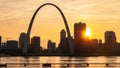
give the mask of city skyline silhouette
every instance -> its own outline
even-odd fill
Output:
[[[95,68],[99,67],[103,68],[108,67],[120,67],[120,32],[119,28],[120,24],[120,0],[34,0],[36,1],[30,0],[0,0],[0,54],[0,67],[7,68],[11,67],[20,68],[24,68],[28,67],[29,68],[33,67],[38,68],[79,68],[83,67],[88,68]]]
[[[56,3],[63,11],[65,15],[68,20],[68,22],[72,36],[73,36],[73,24],[80,21],[85,22],[87,25],[91,30],[91,37],[89,38],[95,38],[102,39],[104,43],[104,32],[108,30],[108,31],[110,30],[115,32],[117,37],[117,41],[119,42],[119,32],[118,28],[119,24],[118,25],[119,21],[119,10],[117,10],[118,7],[116,6],[119,6],[119,1],[111,1],[109,2],[110,4],[104,5],[102,5],[108,1],[90,1],[92,2],[86,1],[81,1],[81,3],[79,1],[75,1],[74,5],[70,4],[73,2],[69,1],[68,4],[69,5],[64,6],[61,4],[65,1],[62,1],[62,3],[57,2],[53,1],[50,1]],[[36,3],[38,1],[34,1],[32,5],[28,5],[31,6],[35,4],[36,4],[35,7],[27,8],[31,10],[28,10],[21,7],[25,5],[21,5],[22,1],[20,2],[14,1],[13,3],[11,0],[10,4],[8,3],[10,2],[6,2],[8,5],[3,6],[3,5],[0,6],[6,7],[6,9],[3,9],[0,13],[2,13],[1,18],[2,16],[1,24],[2,24],[0,28],[1,30],[1,32],[0,33],[3,38],[3,42],[10,39],[10,38],[13,39],[18,40],[20,32],[26,32],[28,24],[29,24],[29,20],[30,20],[32,15],[34,11],[39,5],[45,3],[43,2],[45,1]],[[40,36],[43,42],[43,46],[44,47],[46,48],[46,44],[44,44],[45,43],[47,43],[47,40],[52,39],[53,36],[53,41],[59,43],[59,35],[60,29],[56,27],[61,27],[63,29],[62,27],[64,27],[64,24],[62,24],[62,19],[57,15],[61,16],[59,14],[54,7],[49,6],[45,6],[45,8],[41,9],[41,10],[36,18],[34,26],[33,25],[32,35],[31,37],[35,35],[36,35]],[[54,28],[50,28],[51,32],[48,32],[51,36],[47,35],[47,31],[46,27],[54,27]],[[104,8],[109,9],[109,6],[113,8],[108,11],[104,10]],[[55,37],[51,34],[53,33],[58,33]],[[13,7],[16,2],[19,6],[15,7]],[[78,3],[79,3],[82,5],[77,6],[75,6],[79,4],[75,4]],[[44,36],[48,36],[50,38],[45,38]],[[5,15],[4,13],[3,15],[3,11],[6,11]],[[49,26],[45,26],[46,24],[51,25]],[[93,11],[93,8],[95,8],[97,9]],[[6,3],[1,1],[2,4]],[[74,9],[73,11],[69,11],[72,9]],[[52,10],[54,10],[54,13],[52,13]],[[98,31],[99,29],[99,33],[95,33]],[[14,11],[14,12],[11,10],[10,9],[13,9]],[[35,30],[39,29],[38,32]],[[101,8],[96,8],[98,7],[103,7]],[[47,23],[41,23],[43,22],[47,22]],[[44,31],[41,29],[46,29]],[[89,9],[89,12],[86,11]],[[102,11],[97,11],[97,10],[101,10]],[[116,11],[116,13],[114,12],[111,11]],[[25,11],[27,12],[23,12],[23,10]],[[58,20],[56,19],[58,16]],[[54,29],[55,28],[56,28],[55,32]],[[99,15],[102,14],[103,12],[103,15]],[[13,31],[14,29],[14,32],[10,32]],[[112,2],[114,4],[111,4]],[[42,28],[41,26],[43,24]],[[95,13],[93,12],[96,11]],[[52,24],[53,21],[53,26]],[[3,31],[6,30],[5,32]],[[8,6],[9,4],[10,6]],[[77,9],[78,7],[78,11]],[[8,12],[9,9],[9,13]],[[6,14],[7,12],[8,14]],[[31,1],[30,2],[31,4]],[[100,5],[102,6],[99,6]],[[80,13],[81,12],[83,13]],[[24,17],[21,17],[22,16]],[[47,18],[47,21],[46,20]]]

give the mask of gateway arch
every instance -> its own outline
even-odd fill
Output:
[[[54,6],[60,13],[63,19],[67,33],[68,37],[68,41],[70,48],[70,54],[73,54],[74,52],[73,44],[72,39],[69,28],[67,21],[63,13],[59,7],[54,4],[50,3],[47,3],[43,4],[39,7],[37,9],[34,13],[31,19],[27,32],[27,36],[31,37],[30,36],[30,35],[33,23],[36,16],[39,10],[43,7],[49,5]]]

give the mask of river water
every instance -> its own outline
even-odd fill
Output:
[[[34,57],[0,57],[0,68],[120,68],[120,57],[118,56],[111,56],[107,57],[103,56],[93,57],[69,57],[61,56],[63,57],[57,56],[45,56],[47,57],[43,56],[36,56]],[[49,65],[44,65],[47,64]]]

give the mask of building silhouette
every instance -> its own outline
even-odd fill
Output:
[[[0,48],[2,44],[1,45],[2,41],[2,37],[0,35]]]
[[[7,48],[8,52],[10,50],[17,50],[18,48],[18,41],[14,40],[8,40],[7,43]]]
[[[23,48],[25,43],[27,42],[25,42],[27,34],[25,33],[21,33],[19,39],[19,48]],[[30,43],[30,42],[29,41],[29,43]]]
[[[88,44],[87,41],[87,37],[85,37],[86,28],[86,24],[84,23],[78,22],[80,23],[75,23],[74,26],[74,46],[75,52],[81,52],[86,49],[88,49],[84,47]]]
[[[104,44],[102,43],[102,39],[99,39],[98,42],[99,46],[100,45]]]
[[[111,31],[106,31],[105,34],[105,44],[110,45],[112,45],[116,43],[116,37],[115,32]]]
[[[41,51],[40,41],[40,37],[38,36],[34,36],[31,40],[31,45],[34,52],[38,52]]]
[[[47,47],[48,51],[52,52],[50,51],[55,51],[56,45],[56,43],[51,41],[52,40],[48,40],[48,42]]]
[[[91,46],[97,46],[98,44],[98,40],[96,39],[91,39],[90,42]]]
[[[20,34],[19,41],[19,48],[23,50],[23,54],[27,54],[28,52],[28,48],[30,44],[30,38],[27,34],[23,32],[23,33]]]
[[[78,22],[80,23],[75,23],[74,26],[74,38],[76,41],[81,40],[83,40],[85,37],[86,28],[86,24],[84,23]]]
[[[60,40],[62,40],[66,38],[66,32],[63,28],[60,33]]]
[[[60,33],[60,40],[59,49],[61,53],[69,53],[70,51],[70,47],[68,41],[68,37],[66,37],[66,32],[63,28]]]

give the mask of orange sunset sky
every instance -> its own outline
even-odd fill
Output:
[[[91,30],[91,34],[90,38],[93,38],[102,39],[104,43],[104,32],[108,30],[113,30],[116,34],[118,43],[119,41],[120,43],[120,0],[0,0],[0,35],[1,35],[3,40],[1,41],[5,42],[7,40],[18,40],[21,32],[27,32],[28,26],[32,16],[36,9],[41,5],[48,2],[56,4],[63,12],[66,17],[68,24],[70,28],[71,33],[72,37],[74,33],[73,34],[74,23],[81,21],[81,22],[85,22],[87,25]],[[55,7],[51,6],[44,6],[39,12],[36,17],[34,22],[31,34],[31,38],[33,36],[40,36],[41,38],[41,43],[42,47],[46,47],[46,44],[49,39],[50,39],[58,44],[60,37],[60,31],[61,29],[65,29],[64,23],[60,14]]]

